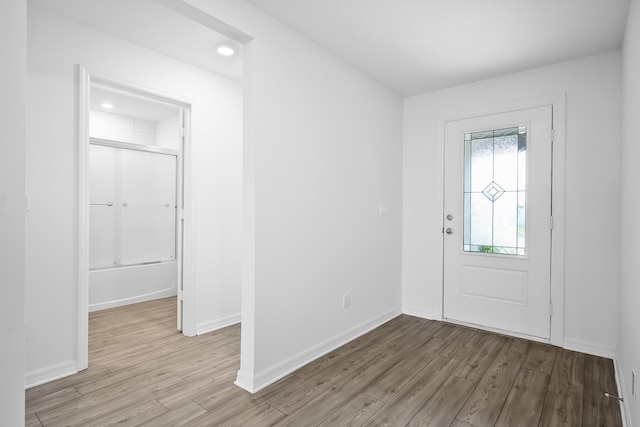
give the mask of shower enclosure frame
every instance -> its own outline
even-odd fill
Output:
[[[176,258],[178,269],[178,305],[177,328],[186,336],[196,336],[195,313],[195,299],[192,287],[192,255],[191,245],[193,232],[191,228],[193,223],[191,216],[191,188],[190,115],[191,107],[190,103],[148,88],[92,73],[78,64],[77,68],[78,82],[78,220],[78,305],[77,328],[77,371],[88,368],[89,258],[89,226],[90,222],[88,182],[89,178],[89,148],[91,141],[89,125],[90,103],[90,89],[93,84],[137,96],[157,101],[174,106],[180,111],[180,148],[177,152],[178,166],[176,239]],[[153,151],[154,147],[146,147],[146,151]]]

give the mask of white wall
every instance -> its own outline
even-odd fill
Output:
[[[242,87],[237,83],[122,40],[30,7],[28,11],[27,172],[27,187],[32,196],[32,207],[27,224],[27,317],[30,327],[26,361],[28,378],[35,382],[67,373],[74,368],[76,359],[77,267],[77,151],[77,79],[75,64],[81,64],[93,73],[139,85],[192,103],[193,213],[196,232],[192,242],[194,267],[192,278],[195,288],[196,321],[199,331],[239,319],[240,303],[241,170],[242,154]]]
[[[179,131],[180,127],[179,122],[179,117],[170,116],[156,123],[155,143],[157,146],[174,149],[178,149],[179,135]]]
[[[245,47],[245,229],[244,252],[242,355],[238,384],[250,390],[257,389],[329,349],[400,311],[401,212],[401,98],[245,2],[198,0],[191,3],[254,37]],[[389,203],[391,213],[385,217],[378,214],[380,201]],[[342,309],[342,295],[348,291],[351,296],[351,308]]]
[[[565,304],[565,344],[570,347],[610,355],[614,354],[616,346],[616,319],[619,246],[619,231],[616,226],[620,196],[619,158],[620,150],[620,51],[541,68],[405,99],[403,169],[403,307],[408,312],[433,318],[438,312],[442,254],[441,241],[442,214],[438,198],[441,183],[440,144],[437,126],[440,120],[456,114],[467,113],[538,97],[566,92]]]
[[[640,48],[640,2],[633,0],[630,7],[623,49],[623,108],[621,214],[620,226],[622,231],[620,296],[619,300],[618,371],[624,391],[626,405],[633,424],[640,425],[640,399],[631,397],[631,372],[633,368],[640,375],[640,335],[637,328],[640,323],[640,271],[638,267],[638,259],[640,259],[640,248],[637,243],[640,238],[640,186],[640,173],[637,160],[640,156],[640,145],[638,141],[638,122],[640,118]],[[636,384],[636,394],[638,392],[640,384]]]
[[[26,35],[26,3],[21,0],[7,0],[0,3],[0,61],[2,65],[0,84],[0,91],[2,98],[0,105],[0,126],[3,130],[2,143],[0,155],[0,279],[3,294],[0,300],[0,340],[2,344],[0,370],[0,419],[3,425],[19,426],[25,424],[24,387],[25,329],[24,320],[24,255],[25,241],[24,226],[25,222],[24,203],[25,109]]]
[[[157,136],[157,123],[150,121],[92,109],[90,112],[90,137],[112,140],[136,144],[153,146],[155,145],[164,146],[156,142]],[[179,126],[177,116],[178,113],[176,109],[176,117],[173,118],[174,135],[174,146],[170,148],[178,149],[176,142],[178,141],[177,130]]]

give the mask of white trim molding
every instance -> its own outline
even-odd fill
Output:
[[[566,338],[564,342],[564,349],[575,351],[592,355],[616,360],[616,350],[615,348],[594,343],[575,339]]]
[[[420,307],[413,307],[404,305],[402,309],[402,313],[411,316],[419,317],[424,319],[431,320],[440,320],[440,318],[432,313],[429,312]]]
[[[250,373],[242,370],[238,371],[235,384],[251,393],[255,393],[313,361],[343,345],[376,328],[390,320],[402,314],[401,309],[394,309],[350,329],[293,356],[288,359],[273,366],[259,373],[254,376]]]
[[[201,323],[197,323],[196,330],[197,335],[200,335],[224,328],[241,322],[241,314],[237,313],[222,318],[216,319]]]
[[[88,183],[89,157],[89,115],[90,93],[90,74],[86,69],[79,65],[77,66],[78,80],[78,135],[77,145],[78,155],[78,174],[77,178],[78,206],[78,268],[77,272],[78,286],[77,331],[77,345],[76,349],[77,357],[77,371],[88,369],[88,359],[89,285],[89,204]]]
[[[78,373],[78,367],[75,361],[69,361],[25,373],[25,388],[27,389]]]
[[[175,287],[173,287],[133,297],[116,300],[93,304],[89,304],[89,312],[97,311],[142,302],[174,296],[176,296],[176,291]]]
[[[618,388],[617,393],[618,396],[624,399],[620,404],[621,408],[621,416],[623,424],[623,427],[632,427],[632,422],[630,416],[629,402],[625,394],[626,388],[624,380],[624,375],[621,374],[619,370],[622,365],[619,360],[619,356],[616,351],[616,356],[613,360],[614,364],[615,379]]]

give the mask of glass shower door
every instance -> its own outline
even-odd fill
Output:
[[[91,205],[90,236],[90,268],[94,269],[153,263],[174,260],[176,256],[176,200],[177,178],[177,157],[172,155],[95,145],[90,146],[90,201]]]

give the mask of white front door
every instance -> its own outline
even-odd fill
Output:
[[[552,106],[541,107],[450,122],[445,123],[444,253],[444,318],[546,339],[550,337],[551,206],[552,128]]]

